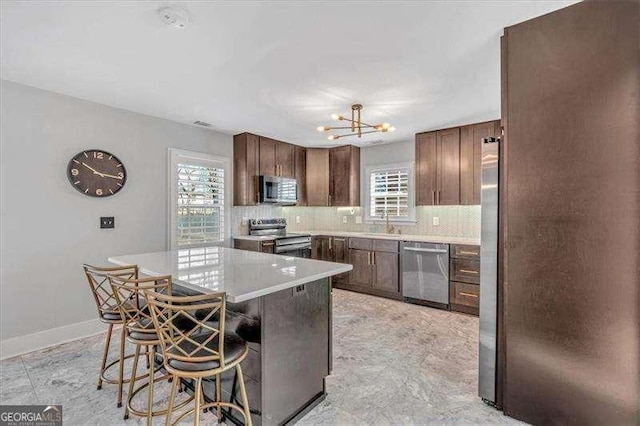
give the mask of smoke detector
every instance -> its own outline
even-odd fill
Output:
[[[187,27],[190,21],[188,14],[182,9],[174,7],[165,7],[158,10],[158,15],[162,22],[169,26],[173,26],[174,28],[183,29]]]
[[[211,124],[200,120],[197,120],[192,123],[195,125],[196,125],[204,127],[211,127]]]

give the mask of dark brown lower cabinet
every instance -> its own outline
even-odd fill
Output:
[[[452,311],[456,311],[474,315],[479,315],[480,280],[480,248],[477,246],[455,245],[451,245],[450,254],[451,254],[450,265],[450,306]]]
[[[386,291],[400,294],[399,283],[399,253],[377,252],[373,252],[373,258],[375,273],[373,284],[373,287],[382,291]]]
[[[342,263],[349,263],[347,243],[347,238],[327,236],[314,236],[312,240],[312,258],[314,259]],[[347,283],[349,278],[349,272],[333,276],[331,280],[333,285],[339,285],[343,283]]]
[[[402,298],[399,283],[399,243],[395,241],[355,238],[349,238],[348,243],[348,259],[353,268],[349,276],[349,280],[340,284],[340,288],[401,300]]]
[[[371,251],[360,250],[356,249],[349,249],[349,259],[354,269],[350,273],[350,277],[348,281],[348,287],[356,286],[359,287],[372,287],[373,275],[373,268],[370,261]]]

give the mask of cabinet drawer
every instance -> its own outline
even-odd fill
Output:
[[[455,258],[464,258],[475,259],[480,260],[480,246],[462,245],[451,245],[451,256]]]
[[[451,282],[450,285],[451,304],[461,305],[475,308],[479,308],[479,297],[480,287],[479,285],[456,282]]]
[[[373,246],[373,242],[371,239],[357,238],[349,238],[349,248],[351,249],[366,250],[372,250]]]
[[[373,251],[388,252],[395,253],[399,252],[399,242],[391,240],[375,239],[373,242]]]
[[[453,258],[451,262],[451,281],[456,281],[476,284],[480,284],[480,260],[475,260],[460,258]]]

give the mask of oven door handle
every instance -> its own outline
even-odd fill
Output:
[[[293,251],[301,249],[311,249],[311,247],[309,243],[302,243],[300,244],[295,244],[276,246],[275,248],[275,252],[276,254],[289,252],[289,251]]]

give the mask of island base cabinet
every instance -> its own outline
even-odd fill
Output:
[[[241,363],[254,425],[278,425],[296,421],[325,398],[325,378],[330,373],[332,352],[331,339],[331,296],[329,279],[325,278],[293,288],[274,293],[241,303],[227,303],[227,330],[235,332],[249,342],[249,356]],[[223,394],[228,402],[232,391],[235,370],[231,369],[222,377]],[[215,395],[215,382],[207,382],[204,387],[206,398],[212,399]],[[231,412],[235,420],[242,421],[241,414]],[[239,387],[236,387],[236,400],[240,400]]]

